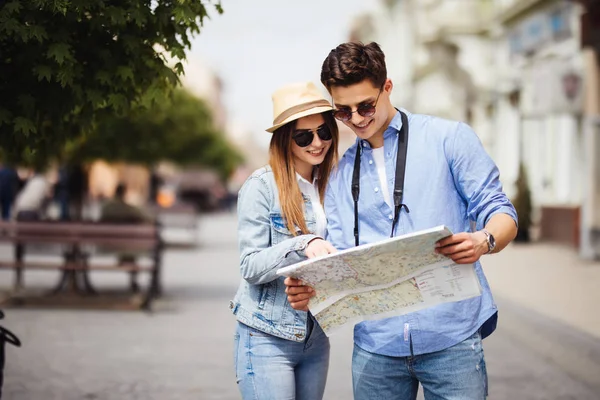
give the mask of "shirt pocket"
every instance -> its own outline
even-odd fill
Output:
[[[270,217],[272,238],[272,244],[275,245],[280,243],[288,239],[294,237],[288,229],[285,220],[280,213],[271,213]],[[299,230],[296,232],[299,234]]]
[[[271,213],[270,217],[272,238],[272,245],[278,244],[286,240],[294,237],[290,232],[287,227],[285,220],[280,213]],[[306,221],[307,228],[310,233],[314,233],[316,228],[316,222],[314,218],[311,218]],[[299,227],[296,227],[296,236],[303,235]]]

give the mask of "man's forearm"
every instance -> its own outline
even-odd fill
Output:
[[[488,232],[493,235],[496,242],[496,247],[492,253],[497,253],[503,249],[516,237],[517,231],[517,226],[512,217],[506,214],[500,213],[491,217],[485,227]]]

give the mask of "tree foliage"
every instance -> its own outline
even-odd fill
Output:
[[[170,97],[165,96],[152,107],[133,111],[126,115],[106,118],[101,121],[94,132],[88,135],[78,145],[73,145],[70,151],[71,157],[76,158],[73,162],[79,162],[99,158],[111,161],[122,161],[145,164],[151,166],[163,160],[169,160],[181,165],[200,165],[218,170],[223,177],[227,177],[242,160],[240,155],[229,143],[222,132],[214,126],[211,112],[204,102],[182,90],[176,90]]]
[[[177,62],[173,69],[166,64],[167,57],[179,61],[185,58],[185,50],[190,47],[190,36],[199,32],[209,5],[222,13],[220,3],[212,3],[208,0],[8,0],[0,3],[0,91],[3,95],[0,100],[0,148],[9,160],[22,161],[32,156],[43,159],[58,153],[65,143],[90,130],[94,122],[105,115],[126,114],[132,107],[149,106],[175,83],[183,72],[182,62]]]

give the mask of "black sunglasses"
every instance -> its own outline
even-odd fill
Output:
[[[307,147],[313,142],[315,130],[305,129],[299,129],[294,132],[292,138],[299,147]],[[324,124],[316,128],[316,132],[320,139],[324,141],[328,141],[332,139],[332,134],[329,128]]]
[[[376,105],[383,89],[382,87],[374,103],[360,103],[357,107],[356,111],[351,111],[351,107],[344,107],[334,110],[333,114],[335,118],[343,122],[351,120],[353,112],[356,112],[360,115],[364,117],[370,117],[374,115],[376,111]]]

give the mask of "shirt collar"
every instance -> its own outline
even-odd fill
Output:
[[[318,178],[317,179],[317,175],[315,170],[313,181],[312,183],[307,180],[300,175],[300,174],[296,172],[296,177],[298,182],[300,183],[304,183],[310,185],[314,185],[316,182]]]
[[[401,131],[402,123],[401,113],[398,110],[392,119],[392,120],[387,128],[384,133],[384,139],[392,135],[392,134],[396,134]]]

